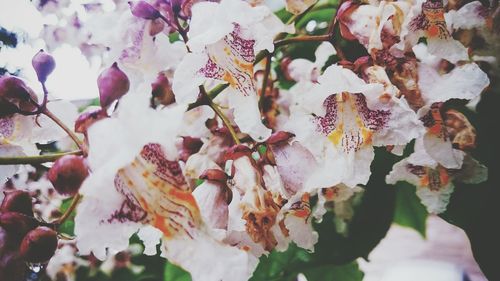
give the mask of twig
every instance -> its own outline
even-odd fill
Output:
[[[240,144],[240,140],[237,136],[235,131],[226,115],[224,114],[218,105],[214,103],[212,99],[206,91],[203,86],[200,86],[200,92],[206,97],[208,104],[215,112],[221,119],[224,124],[228,129],[231,136],[235,144]]]
[[[60,225],[67,219],[68,219],[71,214],[77,206],[79,202],[82,197],[78,192],[73,198],[71,203],[62,216],[55,221],[54,224],[59,225]]]
[[[264,105],[266,91],[269,78],[271,67],[272,54],[269,54],[267,57],[262,84],[261,93],[259,101],[259,106],[262,112],[263,109],[263,105]]]
[[[61,153],[49,154],[45,155],[31,156],[27,156],[5,157],[0,157],[0,165],[12,165],[33,164],[39,164],[48,162],[52,162],[58,159],[63,156],[68,155],[81,155],[84,153],[80,150],[68,152]]]
[[[81,151],[85,154],[86,154],[86,150],[85,146],[74,132],[70,129],[56,116],[46,108],[45,108],[42,113],[51,119],[61,128],[62,128],[75,143]]]

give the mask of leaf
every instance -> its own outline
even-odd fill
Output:
[[[164,281],[191,281],[191,277],[190,274],[181,268],[169,262],[167,262],[165,267],[164,276]],[[209,270],[211,269],[206,269]]]
[[[259,264],[252,277],[250,280],[254,281],[267,280],[285,280],[287,273],[292,270],[298,266],[303,265],[310,260],[310,254],[304,250],[298,247],[292,243],[285,252],[281,252],[273,251],[267,256],[262,256],[260,259]]]
[[[70,215],[58,228],[59,232],[63,233],[69,236],[74,236],[74,228],[75,224],[74,222],[74,218],[76,214],[76,213],[75,209]],[[73,198],[66,198],[68,199],[64,199],[60,207],[60,210],[61,214],[65,212],[69,207],[71,205],[72,199]]]
[[[394,188],[397,188],[396,195],[396,208],[394,213],[394,217],[393,221],[397,224],[402,226],[409,227],[414,229],[421,234],[423,238],[425,238],[426,232],[426,221],[428,213],[425,208],[421,203],[419,198],[416,195],[415,186],[405,182],[398,182]]]
[[[326,265],[312,268],[304,270],[302,273],[307,277],[308,281],[332,280],[347,281],[361,281],[365,275],[360,270],[357,262],[352,262],[345,265],[336,266],[330,265]]]

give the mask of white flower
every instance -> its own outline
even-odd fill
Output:
[[[332,65],[326,69],[323,75],[318,78],[318,82],[308,93],[304,93],[301,98],[291,110],[291,117],[286,128],[296,135],[295,139],[312,152],[319,165],[306,182],[307,190],[311,191],[318,188],[333,186],[342,183],[352,187],[361,184],[366,184],[370,175],[370,165],[374,157],[373,146],[392,145],[403,145],[422,134],[423,128],[415,113],[409,108],[405,100],[394,96],[393,89],[386,81],[377,81],[388,85],[385,90],[383,85],[378,83],[366,83],[352,72],[337,65]],[[374,75],[374,80],[385,78]],[[379,71],[376,67],[373,72]]]
[[[194,5],[192,11],[192,19],[190,25],[188,46],[193,53],[187,54],[180,64],[174,75],[173,89],[177,102],[183,104],[195,102],[199,94],[198,86],[204,84],[207,79],[211,79],[228,83],[230,87],[226,91],[228,101],[230,108],[234,109],[234,119],[241,131],[247,133],[253,138],[259,141],[264,141],[272,132],[262,124],[257,102],[256,90],[253,77],[255,54],[259,51],[266,49],[272,52],[274,48],[273,39],[278,33],[286,31],[285,25],[265,6],[251,7],[248,3],[238,0],[224,0],[219,3],[209,2],[201,2]]]
[[[426,207],[429,213],[439,214],[445,211],[451,195],[455,187],[453,181],[469,184],[476,184],[487,180],[487,168],[468,155],[465,156],[463,163],[460,169],[447,169],[434,160],[426,151],[421,144],[416,143],[414,153],[394,165],[392,170],[386,178],[386,182],[390,184],[395,184],[399,181],[405,181],[417,187],[417,195],[421,200],[422,204]]]
[[[288,65],[288,71],[291,78],[298,82],[307,81],[316,81],[318,77],[321,73],[321,69],[325,64],[329,58],[331,56],[336,54],[336,50],[330,42],[322,42],[318,47],[315,52],[315,60],[316,61],[312,62],[306,59],[301,58],[295,59]]]

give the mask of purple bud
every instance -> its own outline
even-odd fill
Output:
[[[0,79],[0,118],[17,112],[20,110],[28,112],[36,111],[37,107],[37,98],[33,90],[26,85],[22,80],[14,76],[2,76]]]
[[[10,237],[16,237],[20,240],[24,235],[37,226],[36,220],[32,217],[16,212],[6,212],[0,214],[0,226],[6,230]]]
[[[159,18],[161,15],[159,11],[150,4],[145,1],[143,1],[131,2],[131,1],[127,3],[129,3],[131,11],[133,15],[139,18],[145,19],[152,20]]]
[[[8,192],[4,192],[5,196],[0,207],[0,212],[18,212],[29,216],[33,216],[32,205],[32,199],[29,193],[25,191],[19,190],[15,190]]]
[[[75,122],[75,132],[80,133],[87,135],[87,132],[88,128],[96,122],[100,120],[108,117],[106,111],[101,108],[99,108],[94,110],[81,113],[78,117]]]
[[[53,230],[47,227],[38,227],[27,234],[22,241],[19,252],[22,258],[23,257],[25,261],[35,263],[40,263],[47,262],[54,254],[57,248],[58,241],[57,237],[57,233]]]
[[[67,155],[56,160],[54,164],[49,171],[47,175],[48,179],[50,180],[57,192],[63,195],[68,195],[72,196],[77,193],[81,185],[85,179],[89,174],[88,167],[85,158],[75,155]]]
[[[51,55],[46,53],[42,50],[41,50],[33,57],[32,61],[32,65],[37,75],[38,79],[41,83],[44,83],[49,75],[52,73],[55,68],[56,65],[54,60],[52,56]]]
[[[151,84],[153,97],[161,104],[163,105],[167,105],[171,104],[175,102],[175,97],[168,79],[164,73],[160,72],[157,77],[155,82]]]
[[[114,101],[120,98],[128,92],[130,85],[129,80],[125,73],[119,69],[116,62],[109,68],[104,70],[99,76],[97,80],[98,88],[99,90],[101,107],[106,108],[110,106]]]

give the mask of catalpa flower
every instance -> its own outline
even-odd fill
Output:
[[[458,66],[448,73],[440,75],[435,69],[428,65],[420,63],[419,66],[419,86],[425,106],[419,109],[418,114],[423,123],[426,128],[426,132],[422,137],[423,146],[431,157],[441,165],[446,168],[452,168],[457,169],[461,167],[465,152],[462,151],[475,147],[475,130],[465,116],[456,110],[446,110],[445,102],[451,99],[457,99],[472,100],[478,98],[483,90],[489,85],[489,80],[487,76],[475,63],[471,63]]]
[[[370,175],[370,165],[374,156],[373,146],[394,145],[403,145],[422,134],[422,126],[416,115],[408,106],[404,98],[397,98],[395,91],[382,68],[373,68],[367,72],[374,71],[373,78],[378,83],[367,83],[358,77],[351,71],[333,64],[318,78],[318,82],[308,93],[304,93],[296,105],[292,107],[290,120],[286,128],[295,135],[298,142],[312,152],[318,163],[318,167],[310,176],[306,184],[306,190],[311,191],[318,188],[334,186],[341,183],[353,187],[359,184],[366,184]]]
[[[386,178],[386,182],[390,184],[395,184],[399,181],[405,181],[417,187],[416,193],[422,203],[427,209],[429,213],[439,214],[445,211],[455,187],[454,182],[459,182],[467,184],[477,184],[487,180],[488,169],[477,161],[468,155],[464,155],[463,165],[458,169],[447,169],[434,160],[426,151],[421,141],[416,141],[414,153],[394,165],[392,170]]]
[[[192,103],[198,98],[199,92],[198,86],[203,84],[209,79],[228,83],[230,87],[225,92],[230,108],[234,109],[234,120],[242,132],[247,133],[253,138],[259,141],[264,141],[272,132],[262,124],[257,102],[256,88],[254,82],[254,70],[253,65],[256,53],[265,49],[271,52],[274,50],[273,39],[278,33],[287,31],[285,25],[265,6],[252,7],[244,1],[236,0],[224,0],[219,3],[207,2],[196,3],[192,8],[192,17],[190,25],[188,46],[192,52],[183,59],[174,75],[173,88],[177,103],[181,104]]]
[[[197,202],[184,178],[181,167],[177,159],[176,141],[185,108],[180,106],[157,110],[149,109],[146,95],[129,94],[121,100],[116,116],[96,122],[88,131],[89,147],[89,164],[93,172],[83,184],[80,190],[84,197],[78,208],[75,230],[79,250],[82,255],[92,253],[100,259],[126,249],[131,235],[137,232],[139,237],[144,241],[146,247],[145,254],[154,254],[156,245],[162,240],[162,254],[171,262],[180,266],[191,273],[193,280],[247,280],[253,271],[247,252],[223,243],[211,234],[202,216]],[[209,265],[212,270],[207,274],[205,267]],[[213,260],[212,253],[218,253],[218,258]]]

